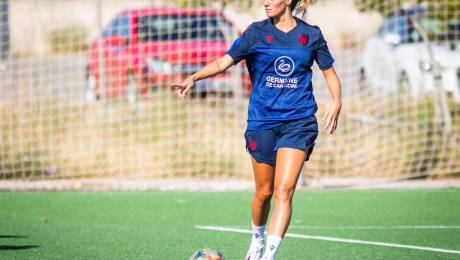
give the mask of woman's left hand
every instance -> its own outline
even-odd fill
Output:
[[[338,102],[334,102],[334,103],[329,109],[324,116],[322,120],[326,120],[326,123],[324,129],[328,134],[332,134],[335,130],[337,126],[338,119],[340,112],[342,104],[340,101]]]

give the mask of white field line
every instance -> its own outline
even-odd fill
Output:
[[[285,237],[290,237],[297,238],[317,240],[338,242],[356,244],[374,245],[378,246],[398,248],[402,248],[418,250],[437,252],[443,253],[460,254],[460,251],[447,249],[427,247],[418,246],[410,245],[406,245],[393,243],[379,242],[362,240],[348,239],[338,238],[334,237],[316,236],[307,235],[290,233],[286,233]],[[217,226],[208,226],[196,225],[195,227],[199,229],[228,232],[241,233],[246,233],[250,234],[253,232],[247,229],[232,228]]]
[[[289,227],[289,229],[301,229],[324,230],[391,230],[404,229],[402,230],[412,229],[416,230],[417,229],[460,229],[460,225],[413,225],[391,226],[308,226],[294,225]],[[244,229],[248,227],[238,226],[228,226],[232,228]]]

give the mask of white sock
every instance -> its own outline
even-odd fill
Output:
[[[262,259],[273,260],[274,260],[281,244],[283,238],[278,236],[272,235],[268,235],[267,238],[267,246],[266,248],[263,256]]]
[[[264,239],[265,225],[259,226],[254,225],[256,224],[252,224],[252,228],[253,234],[250,248],[253,249],[263,248],[264,246]]]

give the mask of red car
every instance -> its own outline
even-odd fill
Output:
[[[223,55],[231,42],[238,34],[234,28],[233,23],[218,10],[212,9],[195,9],[172,7],[150,7],[139,9],[128,10],[117,15],[103,31],[102,38],[96,39],[90,44],[87,71],[87,99],[96,99],[102,96],[109,98],[125,97],[128,93],[145,94],[151,88],[168,87],[170,83],[181,81],[187,76],[201,68],[208,63]],[[231,82],[230,71],[205,80],[199,81],[195,84],[193,91],[204,92],[217,91],[231,91]],[[240,76],[241,79],[246,78],[246,83],[248,76]]]

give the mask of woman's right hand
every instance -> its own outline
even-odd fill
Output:
[[[175,83],[171,84],[171,86],[177,89],[177,93],[180,98],[183,98],[189,92],[193,85],[194,81],[194,76],[192,75],[188,77],[185,80],[180,83]]]

